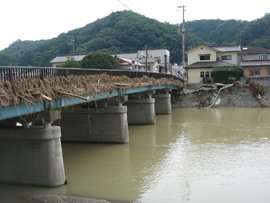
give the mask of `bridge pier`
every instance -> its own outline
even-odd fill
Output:
[[[55,126],[46,129],[42,126],[32,126],[26,129],[22,127],[17,127],[5,128],[0,130],[0,164],[1,162],[0,171],[0,181],[47,186],[56,186],[63,185],[66,179],[65,174],[62,153],[62,149],[60,140],[61,134],[60,126]]]
[[[148,98],[141,98],[140,96],[136,99],[130,99],[126,102],[124,104],[128,109],[128,124],[143,125],[151,125],[156,124],[155,109],[155,99],[151,97],[150,93],[148,96]]]
[[[62,141],[67,141],[90,142],[100,142],[123,143],[129,143],[129,135],[127,117],[127,107],[120,105],[118,106],[108,106],[101,108],[85,108],[78,106],[71,108],[62,109],[62,118],[60,124],[62,131]]]
[[[9,121],[8,123],[18,122],[22,123],[22,127],[10,125],[2,125],[0,131],[0,181],[20,183],[37,185],[48,186],[56,186],[63,185],[66,181],[63,160],[61,143],[60,139],[61,135],[61,130],[59,126],[55,126],[51,127],[51,123],[60,118],[60,110],[54,110],[52,111],[24,117],[19,117]],[[33,118],[36,120],[41,119],[44,126],[29,126]]]
[[[158,114],[171,114],[171,95],[167,92],[165,93],[157,94],[153,95],[153,98],[155,98],[155,113]]]

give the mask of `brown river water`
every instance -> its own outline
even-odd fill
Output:
[[[266,203],[270,202],[270,108],[228,108],[194,109],[173,109],[172,115],[157,115],[157,125],[139,125],[129,126],[130,143],[126,144],[63,143],[62,145],[65,169],[68,184],[60,187],[52,188],[3,183],[0,184],[0,202],[24,202],[19,198],[24,195],[39,194],[51,194],[89,197],[121,202],[144,202],[155,203],[164,202],[177,203],[181,202],[202,203]]]

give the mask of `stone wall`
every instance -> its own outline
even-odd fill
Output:
[[[221,90],[218,97],[215,102],[214,107],[241,107],[245,108],[260,107],[270,107],[270,86],[265,86],[266,92],[260,99],[258,98],[244,86],[234,86],[226,89]],[[187,94],[183,93],[178,95],[172,93],[172,108],[179,108],[206,107],[212,104],[218,92],[217,90],[203,91],[205,90],[200,90]]]

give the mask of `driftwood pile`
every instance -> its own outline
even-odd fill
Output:
[[[13,85],[8,81],[0,81],[0,107],[4,107],[12,105],[25,104],[33,103],[38,101],[49,100],[60,98],[69,97],[78,97],[82,99],[88,100],[89,98],[79,96],[84,95],[95,94],[99,92],[109,91],[111,92],[116,89],[121,89],[140,86],[145,85],[158,85],[165,84],[172,85],[180,87],[184,87],[183,83],[177,80],[164,78],[160,79],[149,78],[145,76],[141,78],[136,78],[132,79],[126,76],[110,76],[106,74],[102,74],[100,75],[77,76],[72,75],[67,77],[46,77],[44,81],[38,78],[17,78],[13,80]]]

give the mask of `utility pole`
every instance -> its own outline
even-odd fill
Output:
[[[183,10],[183,21],[182,28],[181,30],[183,39],[182,40],[182,62],[184,69],[186,65],[185,64],[185,21],[184,17],[185,7],[187,6],[182,5],[184,6],[178,6],[178,8],[182,8]]]
[[[146,73],[148,70],[148,54],[147,45],[145,45],[146,51]]]
[[[75,53],[74,44],[75,40],[73,39],[71,39],[69,40],[73,42],[73,56]]]

